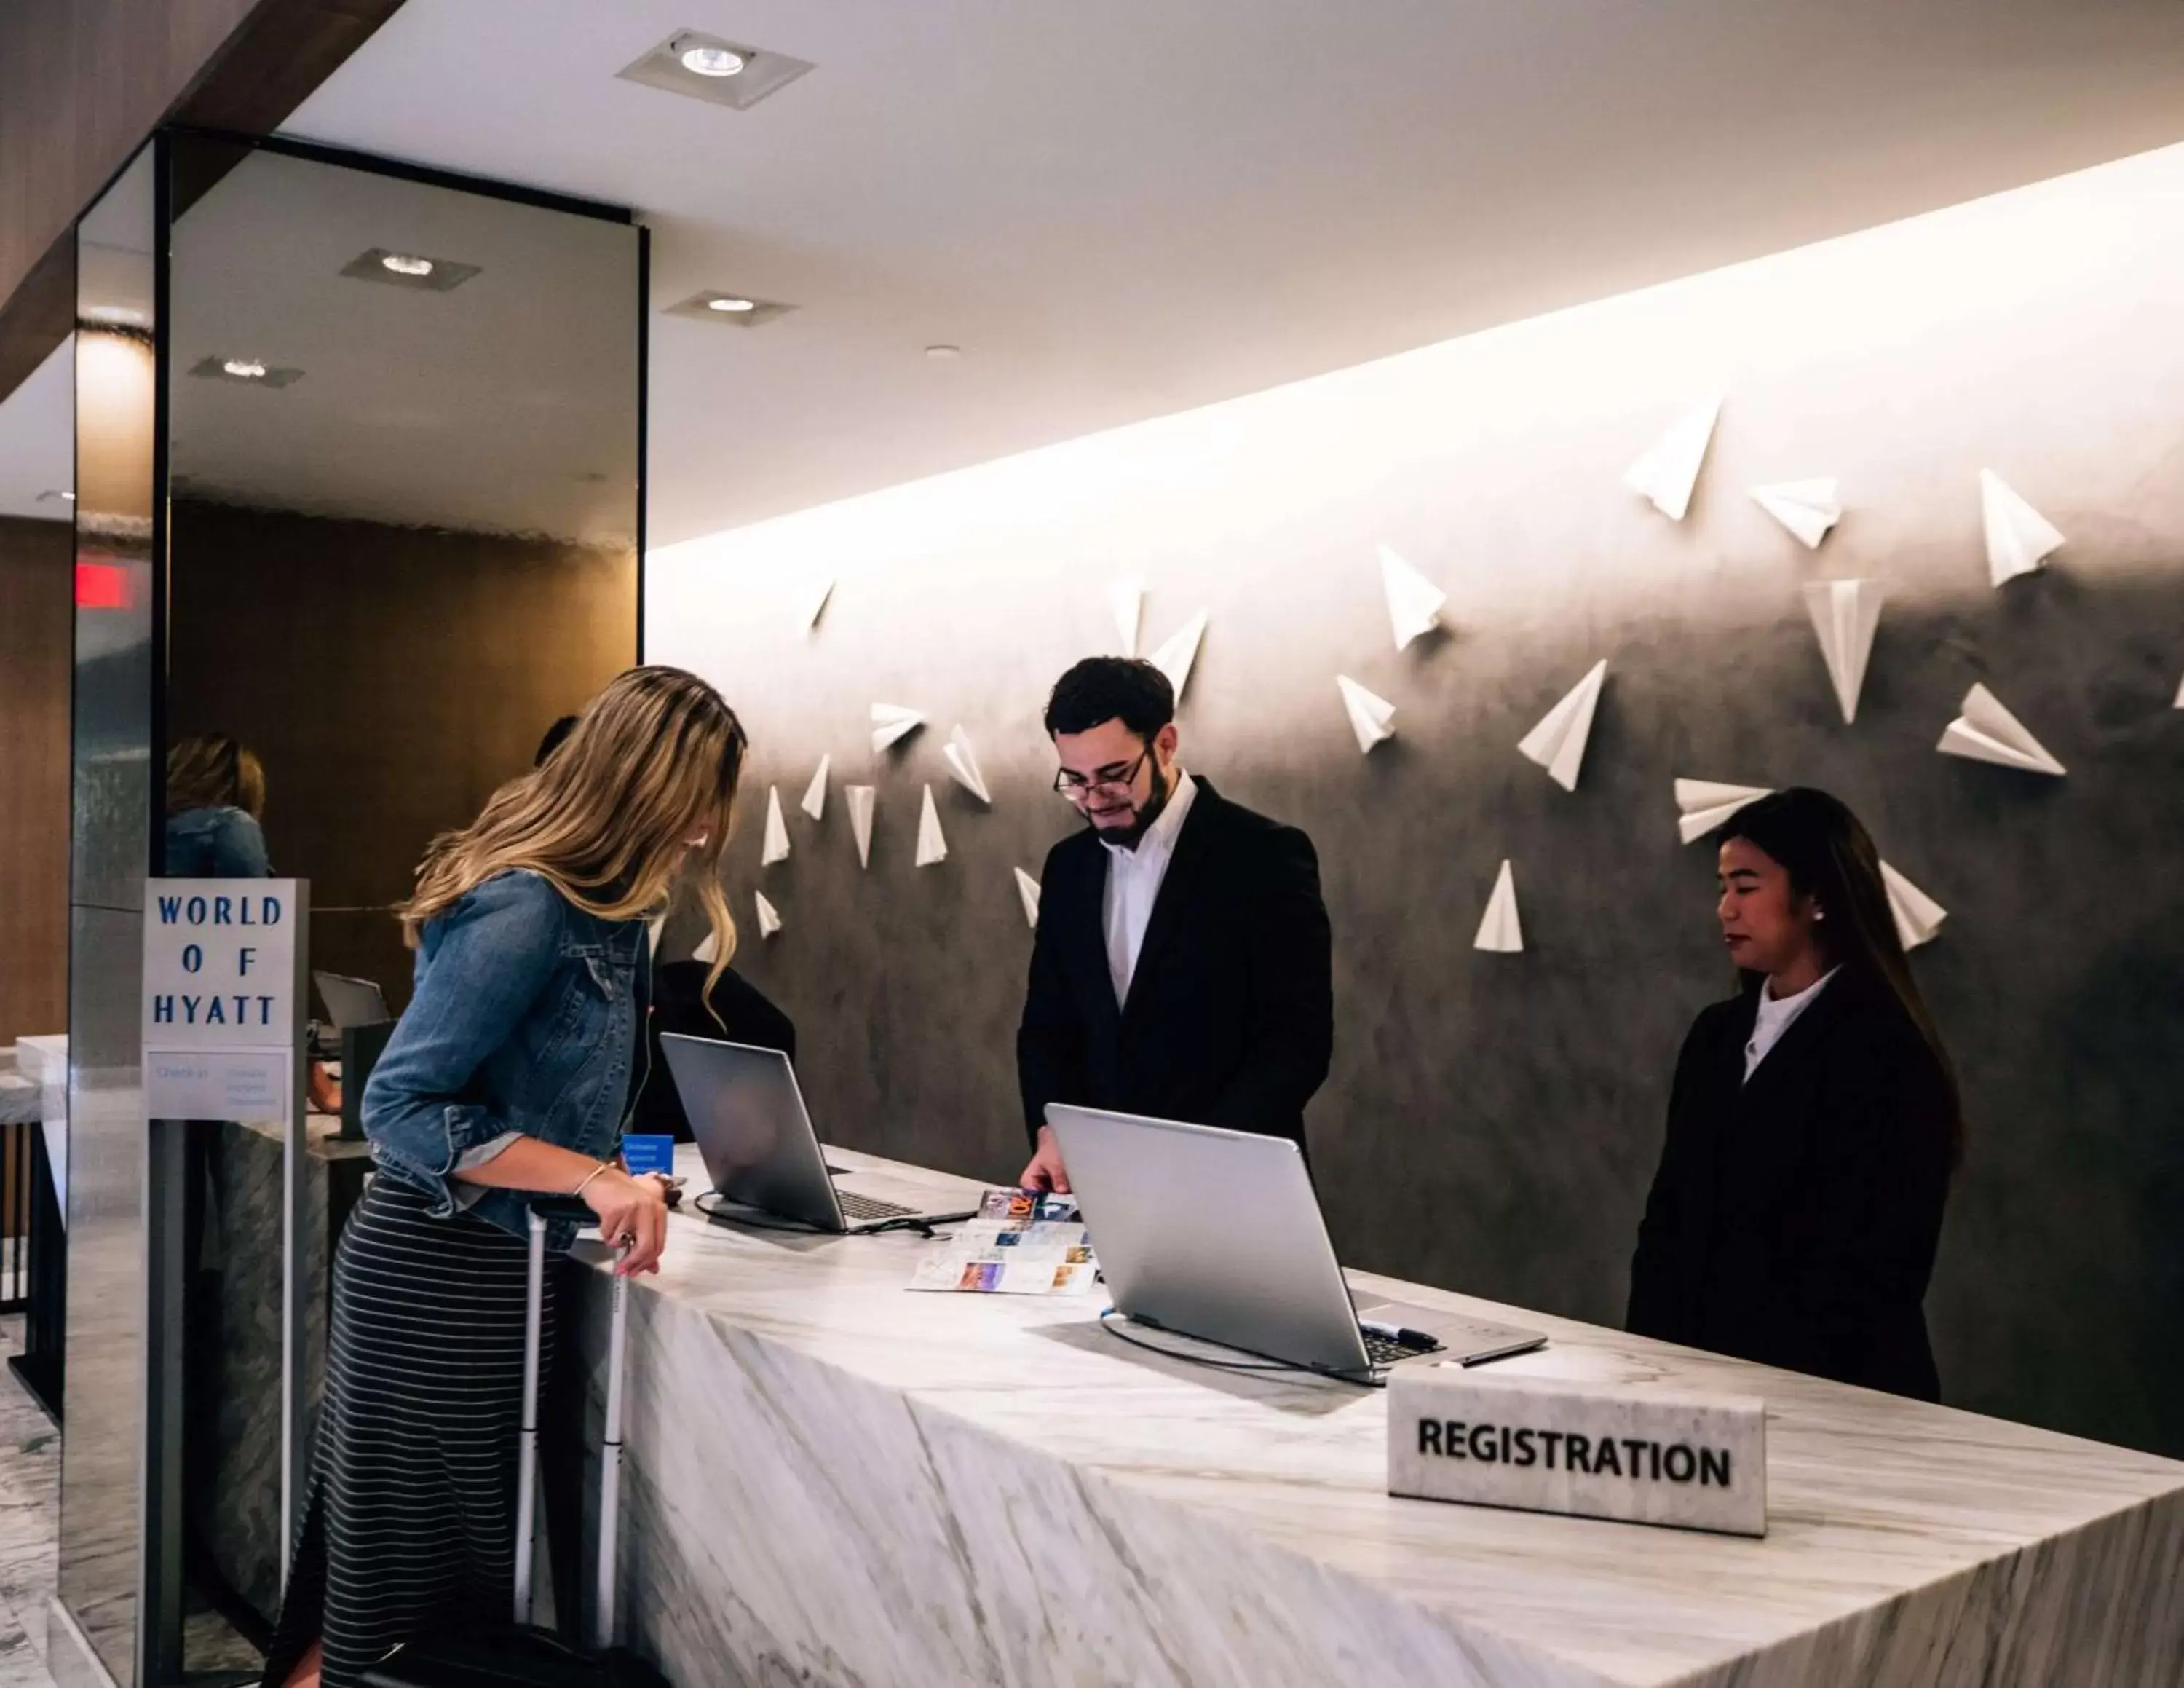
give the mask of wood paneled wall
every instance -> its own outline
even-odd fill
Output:
[[[67,249],[74,221],[156,127],[167,120],[252,133],[270,132],[401,4],[398,0],[23,0],[0,6],[0,400],[56,346],[73,318],[73,266]]]
[[[0,517],[0,1043],[65,1030],[70,833],[70,740],[73,627],[73,528],[67,523]]]
[[[400,528],[182,501],[175,506],[170,624],[170,732],[231,731],[260,754],[268,777],[267,841],[276,873],[311,880],[315,908],[359,910],[314,916],[312,965],[381,981],[397,1008],[407,999],[410,961],[386,907],[407,895],[421,849],[435,833],[469,821],[498,784],[529,767],[542,732],[636,659],[638,604],[635,557],[526,539]]]

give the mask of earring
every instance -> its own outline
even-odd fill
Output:
[[[1815,922],[1819,922],[1825,919],[1825,910],[1816,908],[1814,913],[1813,918]]]

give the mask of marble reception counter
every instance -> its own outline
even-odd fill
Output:
[[[1666,1685],[1847,1688],[1847,1685],[2173,1685],[2184,1680],[2184,1464],[1723,1359],[1545,1316],[1360,1276],[1374,1292],[1549,1328],[1552,1348],[1496,1369],[1762,1396],[1769,1406],[1769,1534],[1762,1540],[1390,1497],[1386,1492],[1385,1395],[1326,1380],[1221,1373],[1128,1346],[1095,1326],[1101,1301],[909,1294],[916,1238],[827,1238],[727,1229],[678,1215],[663,1271],[632,1295],[622,1611],[631,1642],[683,1685],[1228,1684]],[[935,1205],[974,1186],[838,1150],[838,1163],[886,1171]],[[596,1275],[580,1300],[580,1345],[597,1381],[606,1295]]]

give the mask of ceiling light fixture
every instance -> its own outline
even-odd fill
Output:
[[[384,269],[396,275],[412,278],[429,277],[436,268],[432,260],[425,258],[390,253],[381,257],[380,263]]]
[[[757,327],[794,309],[793,305],[738,291],[707,289],[666,309],[666,314],[686,316],[743,329]]]
[[[63,501],[74,503],[77,495],[72,491],[53,489],[42,492],[37,497],[37,502],[58,502]]]
[[[679,30],[616,74],[622,80],[737,109],[747,109],[813,68],[810,62],[694,30]]]
[[[939,361],[955,360],[962,355],[960,346],[944,344],[928,345],[925,349],[925,355],[930,359]]]
[[[736,75],[744,71],[748,62],[745,55],[730,48],[708,45],[695,45],[682,48],[677,56],[683,67],[694,74],[711,78],[722,78]]]
[[[480,265],[456,262],[443,257],[432,257],[415,252],[375,247],[365,251],[343,266],[339,273],[345,277],[411,290],[442,293],[451,291],[481,273]]]
[[[215,354],[203,357],[190,367],[188,373],[196,377],[226,381],[263,388],[282,388],[302,378],[304,372],[299,367],[270,366],[257,357],[226,357]]]
[[[223,361],[222,367],[225,373],[235,378],[245,380],[263,380],[268,373],[267,366],[259,361],[248,359],[229,359]]]

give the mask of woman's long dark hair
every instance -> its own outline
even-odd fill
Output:
[[[1721,829],[1721,839],[1745,839],[1787,870],[1794,892],[1814,897],[1827,917],[1820,935],[1828,965],[1843,969],[1886,989],[1911,1022],[1938,1065],[1948,1093],[1951,1157],[1961,1160],[1964,1130],[1957,1074],[1913,975],[1892,913],[1878,852],[1868,832],[1848,807],[1830,795],[1815,789],[1792,787],[1772,793],[1738,811]]]

